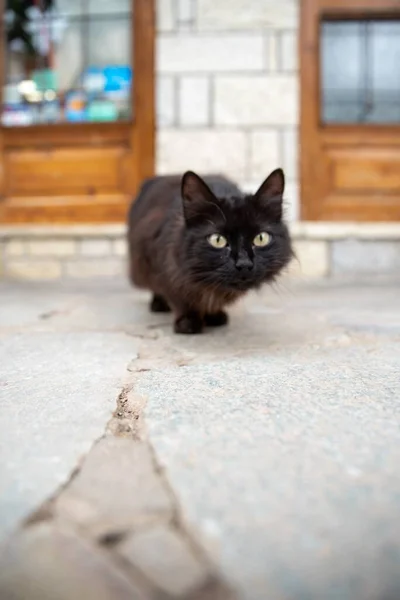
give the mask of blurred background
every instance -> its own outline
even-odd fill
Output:
[[[253,192],[272,169],[282,166],[286,174],[286,215],[291,224],[304,277],[322,277],[331,273],[390,272],[400,267],[398,246],[400,207],[400,19],[390,0],[281,0],[113,0],[4,0],[2,11],[2,63],[4,67],[1,105],[0,252],[3,276],[23,278],[57,278],[65,276],[114,275],[124,271],[124,228],[127,206],[145,177],[193,169],[201,174],[219,172],[231,177],[246,191]]]

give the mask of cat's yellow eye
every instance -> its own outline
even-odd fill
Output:
[[[270,242],[271,240],[271,236],[266,232],[262,232],[258,234],[254,238],[253,242],[254,246],[259,247],[263,247],[267,246]]]
[[[223,236],[219,234],[213,234],[208,237],[208,241],[210,245],[217,249],[221,249],[227,246],[227,239]]]

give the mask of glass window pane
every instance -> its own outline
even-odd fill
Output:
[[[54,59],[56,72],[58,73],[58,81],[59,89],[63,91],[73,89],[79,86],[79,76],[83,69],[83,60],[81,26],[80,21],[71,21],[66,28],[55,49]]]
[[[114,18],[110,19],[95,20],[94,17],[89,23],[88,56],[89,65],[103,66],[112,65],[125,65],[129,56],[131,41],[130,23],[127,18],[121,19]]]
[[[132,0],[39,0],[24,0],[22,11],[13,9],[15,3],[9,3],[5,14],[6,30],[6,61],[2,114],[2,123],[7,126],[29,125],[48,123],[100,122],[131,119],[132,55]]]
[[[99,89],[93,101],[89,116],[90,120],[105,120],[126,119],[131,117],[130,102],[131,73],[129,57],[131,45],[131,29],[130,22],[126,17],[122,18],[114,17],[100,20],[91,19],[89,23],[87,52],[88,66],[85,79],[87,86],[95,93],[97,83],[103,82],[103,89]]]
[[[85,4],[84,0],[54,0],[54,11],[61,15],[82,15],[84,10],[84,4]]]
[[[368,20],[360,21],[324,21],[321,27],[321,79],[322,121],[326,123],[400,123],[400,21]]]
[[[88,6],[88,10],[89,14],[129,14],[131,11],[132,5],[131,0],[89,0]]]

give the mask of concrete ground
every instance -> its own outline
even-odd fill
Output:
[[[400,282],[375,280],[366,282],[287,283],[247,301],[233,310],[230,327],[193,337],[173,336],[169,315],[149,315],[146,295],[131,291],[123,282],[92,282],[84,285],[0,284],[0,538],[3,542],[0,560],[0,600],[152,599],[325,600],[399,600],[400,589]]]

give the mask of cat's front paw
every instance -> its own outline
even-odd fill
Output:
[[[218,327],[223,326],[227,324],[229,320],[227,313],[223,311],[220,311],[216,313],[210,313],[205,315],[204,320],[205,325],[209,327]]]
[[[165,313],[170,312],[170,308],[167,302],[162,296],[155,294],[154,294],[150,303],[150,311],[156,313]]]
[[[202,333],[203,327],[203,322],[200,316],[196,314],[190,314],[188,315],[183,315],[179,317],[175,320],[174,327],[175,333],[182,334],[198,334]]]

